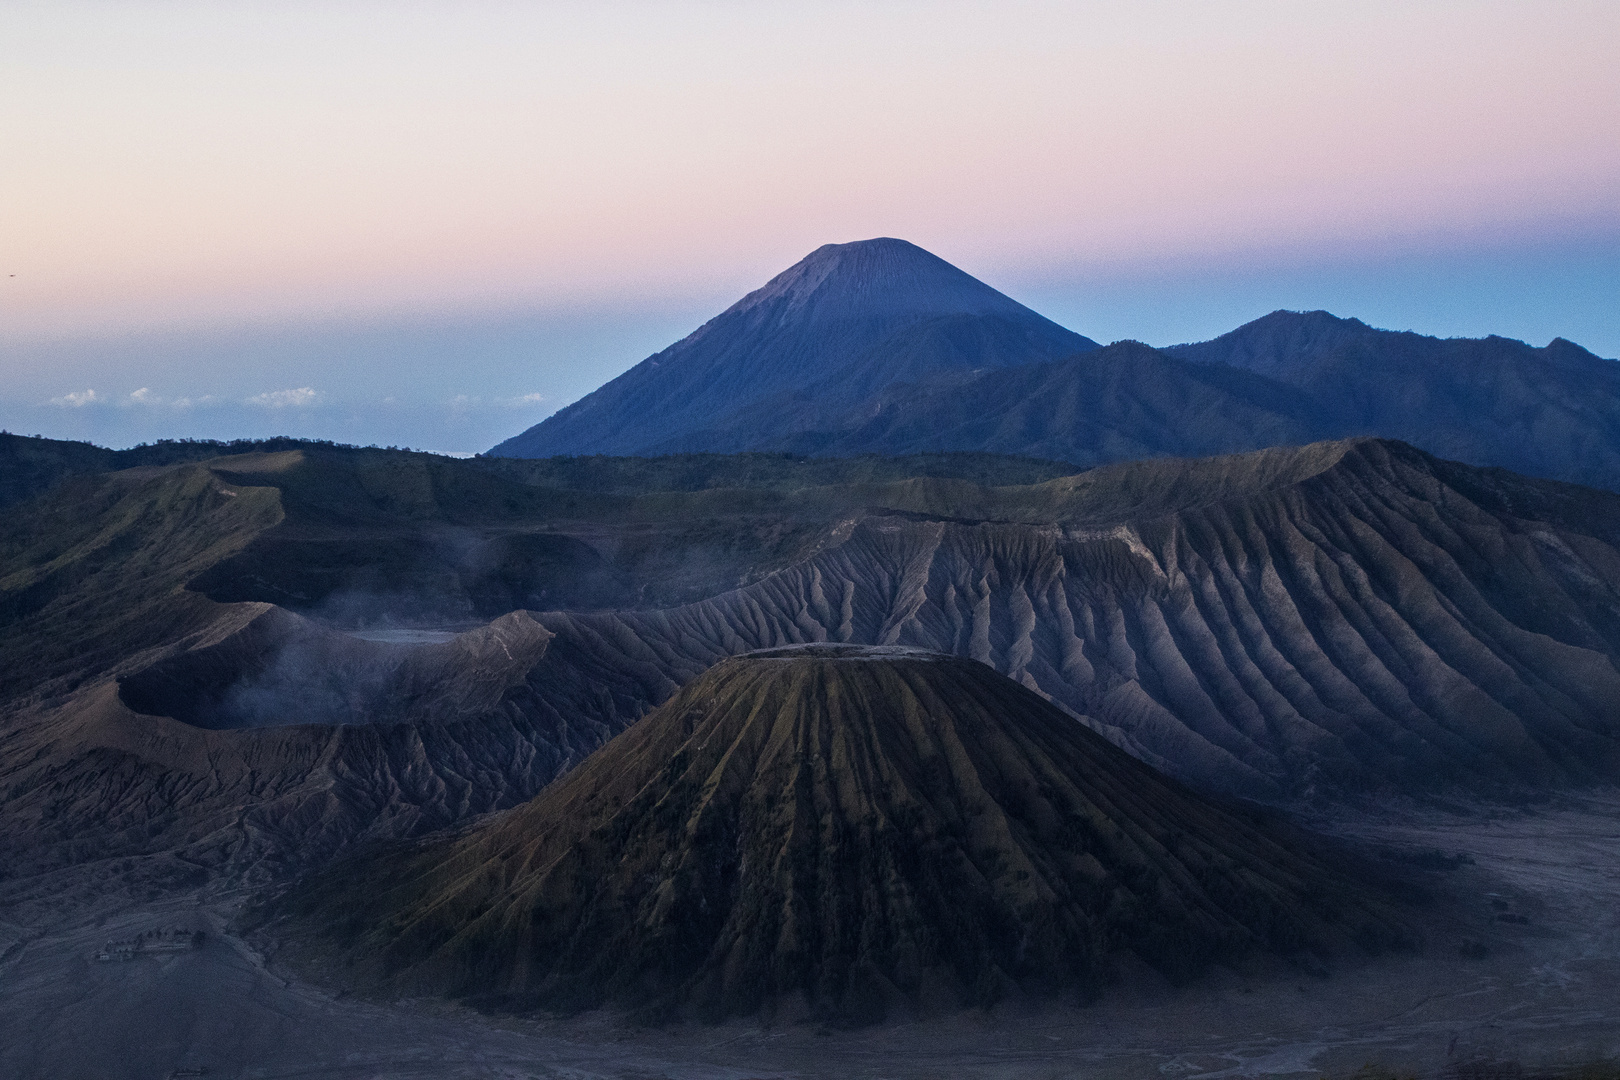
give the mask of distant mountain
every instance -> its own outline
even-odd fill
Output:
[[[1541,349],[1507,338],[1443,339],[1377,329],[1323,312],[1275,312],[1210,341],[1156,350],[1131,341],[1105,348],[1063,329],[911,244],[887,239],[822,248],[685,339],[530,430],[493,448],[495,456],[783,451],[822,456],[974,451],[1038,457],[1086,466],[1154,456],[1220,454],[1358,436],[1397,438],[1454,461],[1506,467],[1524,474],[1620,490],[1620,365],[1560,338]]]
[[[490,451],[497,456],[540,457],[567,454],[651,454],[691,450],[730,452],[838,418],[890,384],[1047,361],[1097,348],[1095,342],[1055,324],[923,249],[899,239],[880,239],[823,246],[691,334],[586,397]]]
[[[1311,442],[1315,436],[1309,396],[1290,386],[1239,369],[1179,359],[1136,342],[1121,342],[1054,362],[889,387],[824,429],[784,433],[764,445],[776,449],[817,455],[918,452],[973,446],[1089,466],[1148,457],[1208,455]]]
[[[1219,454],[1357,436],[1395,437],[1452,460],[1506,467],[1525,474],[1620,490],[1620,365],[1560,339],[1541,349],[1503,338],[1444,339],[1380,330],[1323,312],[1276,312],[1213,341],[1158,350],[1126,341],[1050,363],[891,386],[819,430],[785,432],[757,447],[829,455],[973,450],[1035,456],[1089,466],[1139,458]]]
[[[1329,954],[1353,940],[1374,948],[1404,939],[1396,914],[1366,883],[1265,818],[1213,804],[1130,757],[1028,689],[975,661],[909,649],[822,644],[770,650],[720,662],[530,803],[464,833],[410,849],[389,848],[305,881],[276,905],[301,949],[347,983],[463,998],[486,1009],[589,1008],[608,1003],[646,1009],[651,1018],[721,1019],[785,1005],[837,1023],[879,1022],[891,1005],[986,1006],[1011,992],[1096,994],[1120,955],[1133,954],[1176,980],[1255,951]]]
[[[1298,312],[1277,311],[1209,342],[1172,347],[1165,352],[1186,360],[1246,369],[1304,393],[1295,415],[1316,439],[1368,434],[1405,440],[1446,458],[1511,468],[1522,473],[1620,490],[1620,363],[1599,357],[1560,337],[1541,349],[1508,338],[1446,339],[1375,329],[1355,319],[1340,319],[1324,311]]]

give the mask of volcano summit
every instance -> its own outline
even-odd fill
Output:
[[[900,239],[881,238],[853,243],[824,245],[683,339],[540,424],[494,448],[495,456],[540,457],[562,454],[651,454],[694,450],[726,452],[757,446],[792,432],[824,429],[887,385],[1047,361],[1098,348],[1096,342],[1061,327],[923,249]]]
[[[1326,954],[1352,941],[1374,948],[1402,939],[1398,920],[1374,893],[1261,818],[1211,804],[1135,760],[1022,686],[974,661],[911,649],[822,644],[769,650],[723,661],[529,803],[459,837],[381,853],[323,874],[282,902],[296,936],[316,939],[315,956],[343,955],[353,973],[398,991],[444,993],[496,1008],[586,1008],[607,1003],[712,1019],[798,1004],[827,1019],[860,1024],[882,1019],[892,1004],[986,1005],[1011,992],[1094,994],[1126,953],[1177,979],[1252,953]]]

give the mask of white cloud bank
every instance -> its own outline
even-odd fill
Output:
[[[272,391],[252,396],[246,399],[247,404],[275,409],[308,407],[317,404],[322,395],[310,386],[301,388]]]
[[[105,401],[105,398],[92,389],[87,388],[84,392],[70,392],[58,397],[50,399],[50,404],[66,408],[78,408]]]
[[[439,387],[415,397],[388,386],[368,387],[369,393],[349,393],[346,387],[304,385],[298,374],[262,390],[251,385],[222,386],[196,381],[165,383],[159,371],[126,371],[110,388],[107,380],[57,371],[56,384],[37,387],[26,397],[8,397],[0,386],[0,428],[117,447],[177,438],[314,438],[361,445],[396,445],[440,452],[474,453],[513,435],[568,398],[549,389],[531,389],[518,382],[480,393]]]
[[[457,394],[448,403],[452,410],[464,410],[475,407],[522,408],[541,404],[547,400],[547,396],[537,392],[507,397],[486,397],[479,395]]]

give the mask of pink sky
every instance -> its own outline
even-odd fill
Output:
[[[8,335],[53,336],[182,325],[406,312],[500,311],[731,295],[754,286],[819,243],[902,235],[989,279],[1240,264],[1620,236],[1620,18],[1614,3],[792,3],[51,3],[0,8],[0,324]]]
[[[1620,16],[1615,2],[1015,2],[477,2],[473,0],[12,0],[0,5],[0,428],[123,445],[156,437],[294,434],[464,452],[484,449],[610,379],[822,244],[889,234],[916,242],[1073,329],[1104,342],[1129,336],[1161,345],[1213,336],[1276,308],[1326,308],[1382,326],[1445,335],[1569,336],[1607,356],[1620,355]]]

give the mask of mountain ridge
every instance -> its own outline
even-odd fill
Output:
[[[548,456],[558,453],[633,453],[683,449],[680,436],[748,408],[749,404],[782,393],[809,393],[848,406],[888,382],[967,367],[1006,366],[1097,348],[1096,343],[1061,327],[929,253],[900,239],[879,239],[823,246],[686,337],[527,431],[502,443],[490,453],[511,456]],[[920,329],[937,339],[904,359],[906,345]]]
[[[1358,436],[1399,439],[1445,458],[1620,491],[1620,366],[1559,337],[1541,349],[1503,337],[1444,339],[1376,328],[1322,311],[1275,311],[1209,341],[1156,348],[1124,340],[1105,347],[1062,330],[911,244],[882,239],[821,248],[683,340],[489,453],[529,457],[597,453],[788,452],[824,456],[934,452],[991,452],[1067,461],[1085,467],[1142,457],[1220,454]],[[888,313],[883,320],[848,318],[855,311]],[[883,269],[895,262],[916,272]]]
[[[1483,338],[1443,337],[1374,327],[1354,317],[1344,318],[1321,309],[1307,310],[1278,309],[1207,341],[1166,346],[1163,352],[1208,363],[1222,363],[1271,376],[1287,375],[1291,369],[1312,362],[1349,343],[1380,339],[1432,343],[1454,343],[1466,346],[1493,343],[1522,347],[1564,364],[1590,370],[1615,363],[1559,336],[1540,349],[1521,341],[1492,334]]]
[[[1319,311],[1298,313],[1278,311],[1205,343],[1171,347],[1168,354],[1202,363],[1239,367],[1298,390],[1304,399],[1296,414],[1314,439],[1367,433],[1410,442],[1444,458],[1507,467],[1528,474],[1620,490],[1620,363],[1600,357],[1560,337],[1541,348],[1494,335],[1483,338],[1438,338],[1405,331],[1381,330]]]

